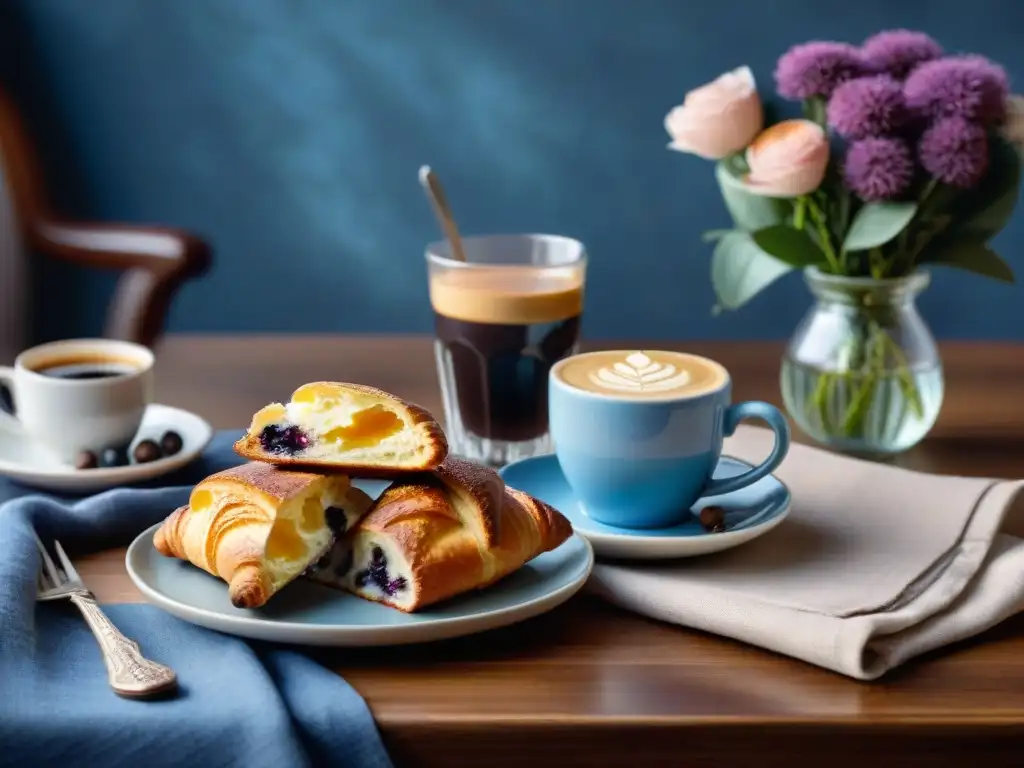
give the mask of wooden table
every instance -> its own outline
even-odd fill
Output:
[[[548,615],[484,635],[425,646],[384,650],[343,650],[320,654],[366,698],[398,766],[660,766],[790,766],[798,758],[824,760],[829,768],[895,766],[1024,765],[1024,618],[1013,619],[975,640],[909,664],[876,683],[861,683],[757,648],[641,618],[582,595]],[[367,337],[178,337],[169,337],[158,352],[158,399],[199,412],[220,428],[241,428],[260,405],[287,397],[298,384],[317,379],[342,379],[378,386],[441,413],[430,340],[423,338]],[[933,437],[899,461],[906,466],[935,472],[1006,477],[1024,477],[1024,346],[951,344],[942,347],[947,369],[947,401]],[[757,398],[779,403],[777,377],[781,344],[689,344],[675,346],[719,358],[734,374],[736,399]],[[81,573],[106,601],[136,601],[142,599],[124,574],[123,551],[109,551],[82,560]],[[636,342],[599,345],[636,348]]]

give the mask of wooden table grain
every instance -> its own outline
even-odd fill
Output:
[[[369,703],[397,766],[548,766],[788,766],[803,759],[825,761],[830,768],[896,766],[1024,765],[1024,619],[1017,617],[975,639],[912,662],[878,682],[862,683],[750,646],[636,616],[581,595],[554,612],[516,626],[468,638],[414,647],[313,652],[347,679]],[[158,349],[158,401],[200,412],[219,428],[241,428],[264,403],[285,398],[301,383],[322,379],[357,381],[393,392],[441,414],[430,339],[411,337],[267,336],[170,336]],[[1024,477],[1024,346],[961,343],[942,345],[947,371],[946,405],[932,436],[897,462],[905,467],[940,473],[1005,477]],[[714,356],[732,370],[735,399],[762,399],[779,404],[778,367],[781,345],[768,343],[661,343],[656,345]],[[104,601],[140,601],[124,570],[122,549],[82,558],[81,573]],[[592,347],[643,347],[635,341],[596,344]]]

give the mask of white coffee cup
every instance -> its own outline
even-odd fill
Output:
[[[17,432],[40,445],[60,461],[72,464],[80,452],[89,451],[98,455],[107,448],[126,449],[138,431],[147,407],[152,400],[154,356],[146,347],[129,342],[106,339],[76,339],[48,343],[23,351],[16,359],[13,367],[0,367],[0,381],[10,388],[14,403],[14,416],[0,410],[0,429]]]

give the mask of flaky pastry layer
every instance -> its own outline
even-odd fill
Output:
[[[258,608],[325,554],[337,536],[342,535],[363,517],[373,502],[344,475],[289,471],[256,461],[215,474],[195,485],[188,504],[173,511],[156,533],[153,546],[163,555],[182,559],[227,582],[231,601],[236,607]]]

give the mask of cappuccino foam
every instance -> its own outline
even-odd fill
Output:
[[[661,399],[673,397],[698,395],[720,389],[728,380],[728,373],[720,364],[702,357],[676,352],[645,350],[622,350],[585,353],[567,359],[554,368],[556,377],[567,385],[586,392],[629,399]]]

